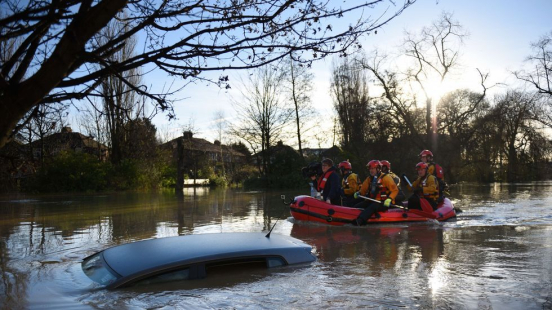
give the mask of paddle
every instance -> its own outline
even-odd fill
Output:
[[[396,205],[394,204],[390,204],[391,207],[394,207],[403,209],[408,211],[414,214],[433,219],[437,219],[437,216],[431,213],[425,212],[421,210],[413,209],[409,209],[403,206]],[[383,204],[383,201],[381,201],[367,197],[360,195],[358,195],[358,197],[371,201]]]
[[[412,183],[410,181],[407,177],[406,174],[403,173],[402,176],[408,184],[411,188],[412,187]]]

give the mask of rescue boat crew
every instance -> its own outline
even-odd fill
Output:
[[[339,177],[335,167],[333,165],[333,160],[327,158],[322,161],[322,169],[323,173],[319,180],[317,189],[321,194],[323,201],[336,205],[341,205],[341,187],[339,181]]]
[[[427,173],[436,176],[439,186],[439,195],[438,202],[441,202],[444,198],[444,192],[448,190],[448,185],[444,179],[444,173],[442,167],[433,161],[433,153],[429,150],[422,150],[419,155],[421,162],[426,163],[428,166]]]
[[[428,164],[421,162],[416,165],[418,176],[418,178],[412,183],[412,187],[407,185],[408,189],[414,193],[408,200],[408,205],[409,209],[418,209],[422,210],[420,199],[426,199],[430,204],[434,211],[436,209],[438,204],[439,194],[439,184],[437,178],[433,175],[429,173],[428,168]]]
[[[385,173],[392,177],[399,190],[399,194],[395,197],[395,202],[397,203],[401,203],[406,197],[403,192],[400,185],[400,177],[391,171],[391,165],[389,161],[385,160],[380,161],[381,165],[381,169],[382,173]]]
[[[359,190],[358,174],[352,172],[352,164],[348,161],[342,161],[338,166],[342,176],[341,193],[343,206],[352,207],[357,203],[361,201],[360,199],[355,199],[353,194]]]
[[[374,202],[366,200],[355,205],[354,208],[362,208],[364,209],[359,215],[356,220],[353,221],[353,225],[365,225],[370,217],[376,212],[383,211],[387,209],[394,201],[399,192],[397,185],[390,175],[381,172],[381,163],[377,160],[371,160],[367,165],[370,174],[363,183],[359,192],[355,193],[354,197],[359,199],[358,195],[367,196],[373,199],[379,200],[381,202]]]

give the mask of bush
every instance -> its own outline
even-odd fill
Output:
[[[112,168],[110,163],[99,162],[96,156],[84,153],[66,152],[62,152],[43,167],[38,172],[30,183],[29,188],[32,191],[45,192],[54,192],[67,191],[71,192],[78,191],[96,191],[108,189],[108,176]]]
[[[84,153],[68,152],[63,152],[44,165],[31,181],[26,190],[41,192],[76,192],[112,190],[153,189],[165,184],[170,184],[174,187],[174,173],[172,168],[159,162],[151,160],[133,160],[127,159],[123,160],[117,165],[113,165],[109,162],[100,162],[96,156]]]
[[[140,175],[138,169],[137,163],[135,161],[126,159],[121,161],[118,165],[114,166],[111,172],[109,179],[109,184],[111,189],[118,190],[125,190],[137,188],[140,183]]]

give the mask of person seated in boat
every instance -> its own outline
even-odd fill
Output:
[[[400,177],[391,171],[391,165],[389,161],[385,160],[380,160],[382,173],[389,174],[387,175],[391,176],[397,186],[398,190],[399,188],[399,193],[395,198],[396,203],[401,203],[405,198],[406,197],[403,192],[400,185]]]
[[[439,185],[436,177],[429,173],[428,163],[420,162],[416,166],[418,177],[412,184],[412,186],[408,185],[407,184],[407,188],[411,191],[413,191],[413,193],[408,200],[408,209],[417,209],[422,210],[420,199],[424,199],[427,200],[433,209],[436,210],[438,204],[439,192]]]
[[[338,166],[342,176],[341,190],[342,202],[342,206],[352,207],[356,204],[362,201],[361,199],[355,199],[353,194],[359,190],[358,174],[352,172],[352,164],[348,161],[342,161]]]
[[[358,196],[367,196],[372,199],[379,200],[379,202],[374,202],[366,200],[355,205],[354,207],[364,209],[353,222],[353,225],[365,225],[370,217],[376,212],[385,211],[390,205],[395,203],[395,199],[399,192],[398,188],[394,180],[387,174],[381,172],[381,163],[377,160],[371,160],[367,165],[370,174],[362,184],[360,191],[354,194],[354,198],[362,198]]]
[[[436,177],[439,184],[439,195],[438,202],[442,201],[444,198],[444,192],[448,189],[448,185],[446,183],[444,179],[444,173],[442,167],[433,161],[433,153],[429,150],[423,150],[419,155],[421,162],[428,164],[428,174],[434,175]]]
[[[338,174],[332,160],[327,158],[322,161],[322,171],[323,173],[318,183],[317,191],[321,193],[322,200],[328,203],[335,205],[341,205],[341,188]]]

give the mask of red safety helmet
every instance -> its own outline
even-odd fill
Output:
[[[380,162],[382,167],[383,166],[387,167],[387,168],[390,172],[391,168],[391,165],[389,161],[385,160],[381,160]]]
[[[423,169],[427,170],[428,166],[429,165],[423,162],[419,162],[416,166],[416,170],[420,170]]]
[[[419,157],[426,156],[433,157],[433,155],[431,151],[427,150],[423,150],[419,155]]]
[[[381,168],[381,163],[377,160],[372,160],[366,165],[369,169],[372,168]]]
[[[343,161],[339,163],[338,168],[342,168],[346,170],[352,170],[352,164],[351,166],[350,162],[346,161]]]

